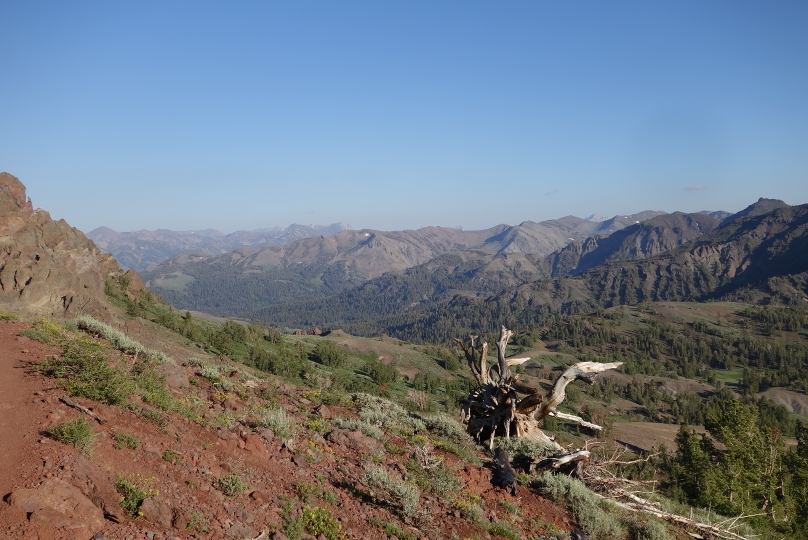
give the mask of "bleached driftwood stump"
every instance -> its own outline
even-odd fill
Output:
[[[620,366],[621,362],[610,363],[580,362],[567,369],[559,378],[545,397],[539,389],[520,383],[510,372],[509,367],[522,364],[531,358],[505,358],[507,343],[514,333],[503,326],[497,343],[498,359],[496,364],[489,366],[487,358],[488,343],[484,342],[477,348],[474,342],[476,336],[472,336],[469,344],[455,338],[463,350],[471,370],[480,386],[466,398],[462,411],[462,421],[467,424],[469,433],[481,442],[488,439],[489,447],[493,448],[494,437],[498,435],[508,438],[514,436],[541,441],[559,450],[560,446],[539,428],[539,421],[547,416],[555,416],[600,431],[602,427],[584,420],[578,416],[557,412],[556,408],[566,397],[565,390],[567,385],[577,379],[594,385],[594,377],[600,372]]]

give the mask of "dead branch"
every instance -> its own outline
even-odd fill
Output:
[[[94,419],[100,424],[104,423],[104,419],[103,419],[89,409],[77,403],[76,403],[65,397],[60,397],[59,400],[65,404],[82,412]]]
[[[580,472],[579,478],[598,496],[627,510],[649,514],[697,532],[687,532],[695,538],[704,538],[701,534],[714,538],[729,540],[746,540],[746,538],[732,531],[737,525],[739,520],[764,514],[743,515],[713,524],[700,522],[692,517],[686,517],[663,510],[660,504],[645,497],[654,493],[656,481],[629,480],[621,477],[611,471],[608,467],[627,465],[650,461],[656,453],[632,460],[623,460],[622,456],[627,451],[622,447],[618,447],[608,456],[602,459],[588,461]]]

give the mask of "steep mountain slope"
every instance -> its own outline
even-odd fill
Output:
[[[34,315],[58,317],[83,313],[97,313],[109,310],[104,291],[106,279],[121,273],[117,263],[111,255],[103,253],[78,230],[69,226],[64,220],[54,221],[46,211],[39,209],[34,210],[31,201],[27,199],[24,186],[16,177],[4,172],[0,174],[0,309]]]
[[[491,255],[483,251],[469,250],[445,255],[397,274],[387,274],[355,288],[321,299],[271,306],[253,312],[249,317],[263,322],[290,326],[321,325],[339,325],[367,335],[369,331],[351,325],[369,323],[415,311],[422,315],[422,311],[458,295],[481,298],[490,297],[523,284],[550,277],[567,275],[580,268],[579,272],[612,259],[638,259],[660,254],[714,229],[719,221],[707,215],[674,213],[660,215],[640,223],[633,223],[607,237],[592,237],[570,243],[560,250],[547,256],[510,252]],[[606,221],[609,228],[626,224],[629,216],[625,216]],[[557,291],[548,300],[563,306],[565,296]],[[587,295],[575,294],[576,300],[585,300]]]
[[[597,300],[605,305],[643,301],[704,299],[732,293],[746,286],[767,287],[768,279],[808,273],[808,205],[782,207],[767,213],[737,218],[717,229],[663,256],[634,263],[608,264],[591,270],[581,277],[587,281]]]
[[[726,217],[722,220],[721,225],[722,226],[726,225],[741,217],[752,217],[768,213],[776,209],[790,206],[781,200],[775,199],[769,199],[760,197],[758,201],[750,205],[739,212]]]
[[[579,274],[589,269],[611,260],[631,260],[648,258],[659,255],[715,229],[720,224],[719,220],[701,213],[688,214],[676,213],[657,216],[638,224],[634,224],[605,237],[590,237],[584,240],[573,242],[548,257],[552,275],[556,277]]]
[[[456,295],[475,297],[488,297],[507,288],[548,276],[543,266],[543,257],[535,254],[511,253],[492,254],[477,250],[467,250],[441,255],[424,264],[415,266],[398,273],[388,273],[345,291],[327,297],[301,302],[269,306],[250,313],[248,318],[270,324],[291,326],[330,325],[342,326],[363,322],[369,322],[410,311],[427,309],[431,306],[450,299]]]
[[[566,246],[572,241],[579,240],[593,235],[608,234],[636,223],[665,213],[656,211],[644,211],[630,216],[617,216],[599,222],[581,219],[574,216],[568,216],[557,219],[538,222],[526,221],[517,226],[510,227],[498,235],[486,240],[480,248],[496,253],[525,253],[547,255]]]
[[[250,231],[238,231],[226,235],[216,230],[211,229],[192,231],[174,231],[163,229],[152,231],[145,230],[120,233],[106,227],[100,227],[86,234],[102,250],[113,254],[123,267],[141,270],[149,266],[163,262],[178,254],[197,251],[213,255],[225,253],[244,248],[254,248],[287,244],[299,239],[322,235],[332,235],[344,230],[351,230],[350,225],[341,222],[326,226],[314,225],[309,226],[294,224],[284,228],[261,229]]]
[[[286,246],[276,246],[255,250],[242,250],[214,257],[201,254],[181,255],[161,265],[150,268],[143,273],[149,287],[160,292],[172,303],[185,309],[198,309],[228,316],[243,315],[267,305],[311,299],[339,292],[391,271],[399,271],[428,261],[441,254],[462,250],[482,243],[487,238],[500,232],[504,225],[481,231],[462,231],[455,229],[432,227],[411,231],[385,232],[368,230],[344,231],[330,237],[320,236],[300,240]]]

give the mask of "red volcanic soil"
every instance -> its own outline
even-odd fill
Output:
[[[302,506],[296,485],[302,482],[334,495],[328,500],[314,497],[309,504],[329,510],[339,523],[346,538],[388,540],[388,535],[371,521],[392,523],[415,538],[494,537],[468,521],[448,498],[422,493],[420,507],[428,509],[432,519],[422,523],[404,523],[393,509],[368,497],[362,481],[365,465],[372,460],[390,471],[402,471],[411,454],[360,451],[302,429],[289,442],[267,430],[255,430],[238,423],[230,429],[214,429],[172,413],[164,427],[146,421],[128,408],[98,404],[86,399],[68,398],[96,413],[103,420],[101,424],[59,400],[68,396],[62,385],[31,368],[61,351],[17,334],[31,325],[23,322],[0,321],[0,498],[0,538],[31,540],[136,540],[287,538],[282,532],[283,506],[294,500],[298,514]],[[568,513],[533,490],[519,485],[516,497],[491,485],[491,469],[459,461],[453,454],[434,450],[463,482],[465,491],[482,499],[487,519],[512,522],[524,532],[553,529],[571,530],[574,526]],[[255,395],[246,400],[222,400],[204,381],[170,389],[175,398],[192,397],[206,406],[205,418],[254,406]],[[96,438],[90,458],[47,435],[51,424],[84,416],[90,421]],[[133,517],[124,513],[118,504],[121,498],[115,487],[116,476],[143,480],[159,493],[143,508],[145,516]],[[313,418],[315,405],[300,392],[277,380],[270,383],[274,402],[285,408],[292,423]],[[234,496],[226,496],[217,488],[219,479],[233,471],[245,478],[248,489]],[[45,491],[56,488],[72,496],[61,506],[42,507]],[[132,434],[140,443],[136,449],[114,447],[116,433]],[[409,441],[388,433],[388,442],[405,449]],[[356,416],[351,409],[330,405],[333,414]],[[501,500],[521,508],[520,517],[508,513]],[[164,458],[168,449],[178,458],[173,463]],[[194,367],[182,366],[188,376],[194,378]],[[9,504],[27,497],[28,503]]]

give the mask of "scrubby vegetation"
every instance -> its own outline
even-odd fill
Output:
[[[79,417],[72,420],[68,420],[55,424],[49,428],[48,433],[55,439],[65,444],[71,445],[75,447],[83,454],[88,457],[92,454],[92,447],[95,442],[95,435],[89,422],[83,417]]]
[[[138,304],[141,315],[178,332],[200,352],[186,363],[193,368],[188,396],[179,399],[166,390],[156,358],[131,347],[109,346],[88,337],[104,335],[84,324],[64,327],[40,319],[26,335],[60,348],[63,353],[44,362],[39,369],[60,380],[70,394],[125,407],[166,430],[177,413],[201,424],[224,430],[271,431],[295,458],[313,464],[328,452],[324,437],[334,428],[357,430],[381,442],[384,449],[365,457],[355,484],[343,485],[310,480],[297,481],[279,527],[291,538],[304,532],[340,536],[340,530],[329,529],[326,512],[333,512],[344,492],[386,511],[387,518],[373,522],[380,530],[407,533],[406,525],[429,527],[430,515],[421,511],[425,497],[443,501],[480,532],[508,538],[548,538],[559,532],[519,512],[508,499],[498,506],[498,517],[491,517],[492,507],[463,487],[462,467],[485,463],[487,456],[476,446],[453,416],[469,388],[467,367],[456,365],[457,353],[440,345],[417,347],[387,338],[361,341],[353,337],[290,335],[272,329],[230,321],[221,325],[178,313],[155,298],[128,300],[121,305]],[[800,418],[757,392],[775,385],[797,393],[805,391],[806,312],[797,308],[714,304],[714,315],[686,312],[688,306],[645,305],[595,310],[588,314],[548,316],[523,328],[510,353],[539,349],[541,357],[513,371],[545,389],[559,370],[580,360],[626,362],[622,376],[600,378],[595,386],[571,385],[563,409],[611,429],[612,423],[627,420],[683,424],[672,446],[619,471],[625,478],[656,481],[656,498],[667,497],[666,507],[687,514],[678,504],[701,506],[728,516],[758,514],[744,520],[761,535],[807,536],[808,436]],[[561,503],[590,538],[672,539],[666,526],[654,518],[627,513],[603,502],[579,482],[555,475],[519,472],[519,484]],[[535,462],[551,453],[549,447],[521,439],[497,440],[516,464]],[[549,416],[542,425],[563,445],[581,446],[592,434]],[[209,482],[228,497],[241,498],[248,484],[243,474],[230,472]],[[320,416],[312,410],[322,404],[339,409],[335,416]],[[669,382],[684,379],[695,385],[672,391]],[[115,444],[132,449],[123,433],[113,435]],[[250,404],[239,408],[217,406],[229,401]],[[166,460],[175,465],[180,456],[171,454]],[[291,403],[279,395],[298,395]]]

